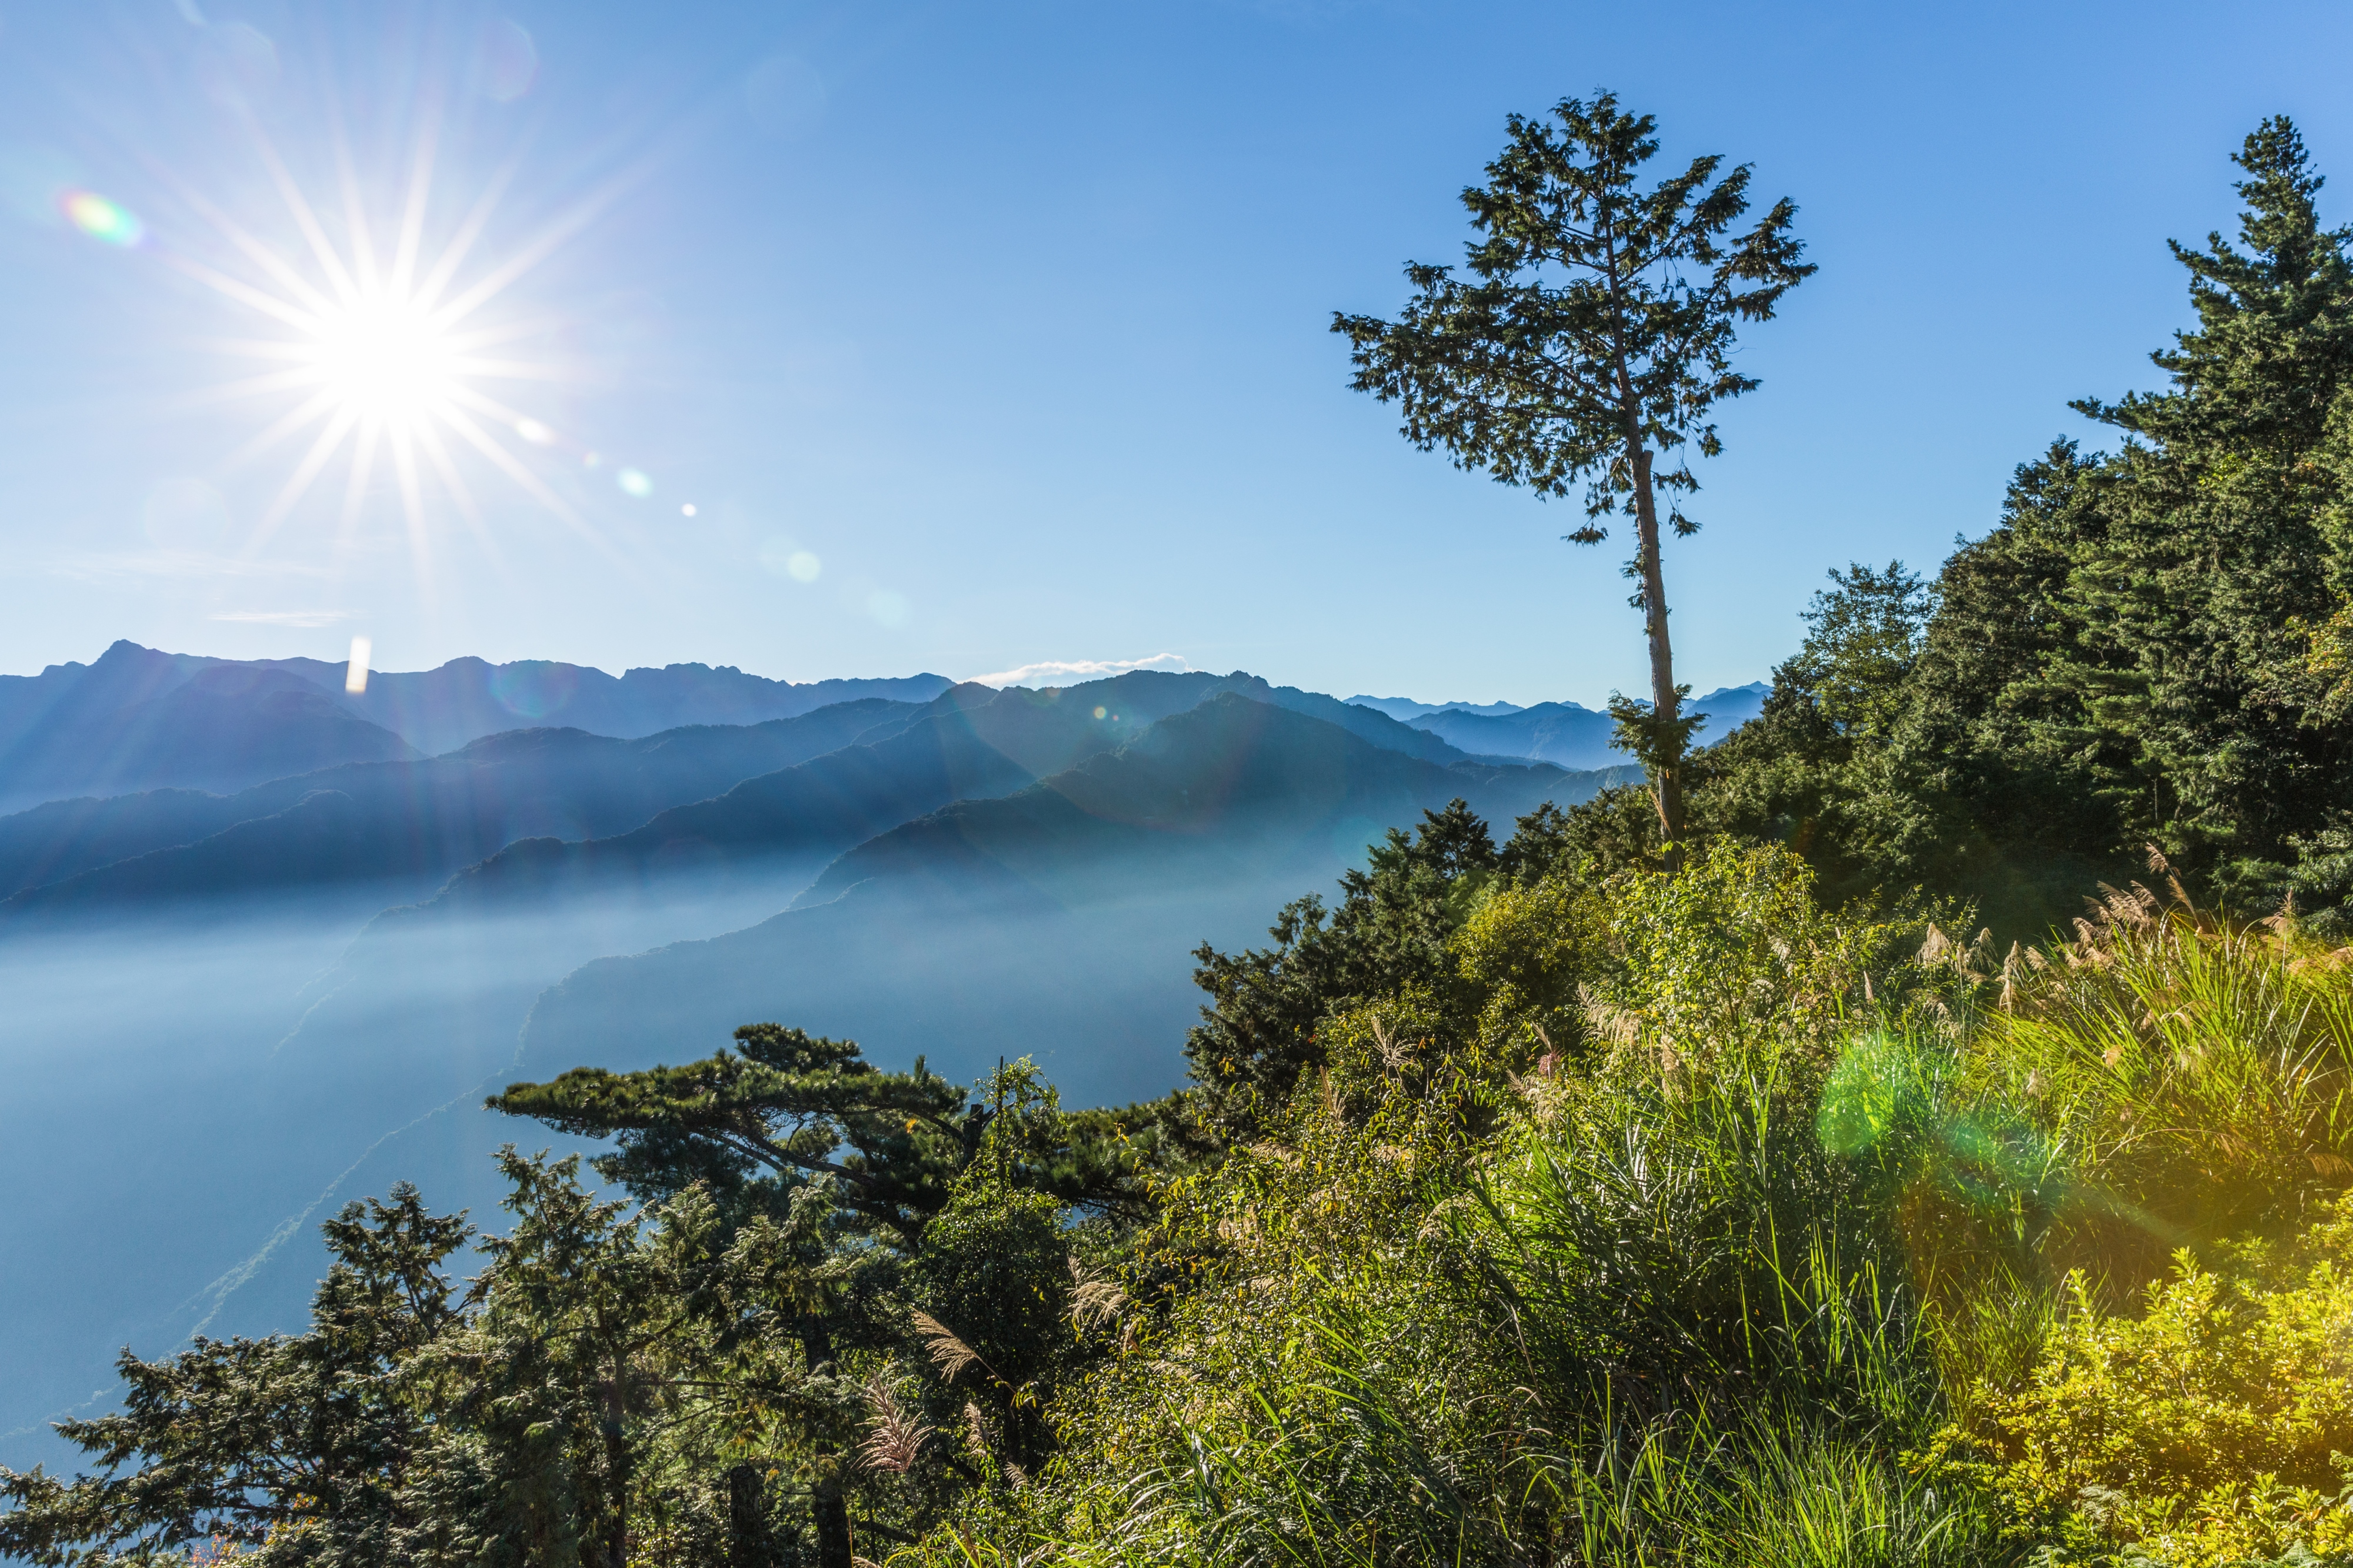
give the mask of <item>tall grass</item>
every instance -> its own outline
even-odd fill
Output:
[[[2055,1203],[2046,1256],[2054,1273],[2077,1266],[2125,1296],[2165,1273],[2172,1252],[2250,1232],[2280,1237],[2306,1224],[2353,1175],[2353,953],[2299,938],[2284,920],[2236,925],[2136,888],[2104,898],[2099,920],[2079,921],[2075,937],[2042,952],[2009,1010],[1990,1017],[1970,1044],[1980,1100],[2014,1109],[2045,1131],[2070,1179]]]

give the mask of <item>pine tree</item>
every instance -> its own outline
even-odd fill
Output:
[[[1769,320],[1785,291],[1813,272],[1790,232],[1796,207],[1783,198],[1746,235],[1725,237],[1749,205],[1750,168],[1705,155],[1644,192],[1636,177],[1658,149],[1653,117],[1627,114],[1607,91],[1589,103],[1564,99],[1547,121],[1510,117],[1508,146],[1461,198],[1481,237],[1467,247],[1468,280],[1444,267],[1410,262],[1405,273],[1418,292],[1396,321],[1335,312],[1332,329],[1351,340],[1356,388],[1402,405],[1404,437],[1425,451],[1444,445],[1460,466],[1555,497],[1585,481],[1587,522],[1566,537],[1588,545],[1606,539],[1605,516],[1630,514],[1637,532],[1632,605],[1643,613],[1651,682],[1650,706],[1613,700],[1621,739],[1649,768],[1663,838],[1672,851],[1685,831],[1681,765],[1697,719],[1683,717],[1674,675],[1661,547],[1660,492],[1666,492],[1665,526],[1684,536],[1698,529],[1675,499],[1699,489],[1684,452],[1720,453],[1713,407],[1759,384],[1730,365],[1737,322]]]

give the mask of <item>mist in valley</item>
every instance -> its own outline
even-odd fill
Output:
[[[198,1336],[262,1335],[300,1326],[326,1259],[316,1226],[346,1203],[414,1183],[430,1206],[500,1228],[498,1147],[570,1148],[543,1126],[486,1110],[486,1095],[585,1065],[628,1069],[711,1056],[744,1024],[770,1021],[860,1043],[873,1063],[975,1082],[1006,1058],[1033,1058],[1073,1107],[1155,1100],[1182,1082],[1196,947],[1253,945],[1284,900],[1331,884],[1382,836],[1460,795],[1500,826],[1547,800],[1580,800],[1618,775],[1478,756],[1372,710],[1236,677],[1137,673],[1062,690],[950,687],[922,700],[867,695],[751,724],[684,725],[629,738],[543,726],[493,731],[435,757],[364,755],[227,792],[182,785],[49,802],[0,820],[1,1177],[29,1198],[0,1214],[0,1465],[63,1460],[47,1422],[108,1407],[118,1352],[162,1357]],[[206,702],[238,685],[214,667]]]

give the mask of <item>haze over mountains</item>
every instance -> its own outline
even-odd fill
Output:
[[[76,1270],[0,1269],[0,1464],[49,1455],[44,1421],[86,1400],[122,1343],[161,1354],[190,1332],[268,1331],[298,1315],[320,1266],[311,1227],[343,1201],[411,1179],[438,1208],[495,1204],[488,1152],[508,1138],[541,1138],[480,1110],[488,1089],[590,1062],[619,1067],[704,1055],[740,1023],[771,1019],[861,1040],[871,1058],[975,1078],[999,1056],[1035,1055],[1076,1104],[1155,1096],[1178,1082],[1194,946],[1253,944],[1282,901],[1360,862],[1381,834],[1460,795],[1503,828],[1541,803],[1581,800],[1633,771],[1570,770],[1516,747],[1584,744],[1553,709],[1391,713],[1240,674],[1140,672],[1055,690],[955,684],[939,676],[793,684],[691,664],[613,677],[565,665],[459,661],[343,692],[341,664],[202,659],[118,643],[97,660],[0,680],[0,795],[26,807],[0,819],[0,1183],[45,1198],[0,1209],[0,1258],[77,1257]]]

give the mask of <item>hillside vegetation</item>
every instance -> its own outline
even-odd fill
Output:
[[[1690,833],[1671,851],[1642,789],[1530,810],[1504,835],[1459,799],[1390,834],[1337,890],[1282,907],[1262,949],[1200,952],[1188,1087],[1154,1104],[1073,1110],[1025,1059],[968,1088],[773,1022],[682,1066],[577,1069],[496,1097],[518,1130],[607,1138],[592,1192],[576,1163],[507,1152],[508,1213],[480,1231],[403,1188],[341,1214],[309,1331],[124,1361],[121,1409],[64,1426],[91,1473],[0,1475],[0,1551],[40,1562],[774,1565],[1977,1564],[2353,1564],[2353,546],[2343,510],[2353,426],[2353,277],[2292,126],[2271,121],[2246,141],[2241,239],[2181,249],[2200,323],[2157,357],[2168,390],[2085,406],[2128,435],[2107,457],[2061,447],[2021,469],[2000,524],[1926,579],[1895,563],[1839,571],[1754,723],[1683,763]],[[1076,785],[931,819],[908,836],[1045,867]],[[1142,740],[1085,766],[1082,783],[1159,765]]]

